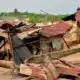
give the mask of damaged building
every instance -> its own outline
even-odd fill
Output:
[[[31,34],[24,38],[23,39],[24,43],[30,48],[30,52],[31,50],[33,54],[37,54],[40,53],[38,54],[42,53],[53,52],[53,51],[62,50],[64,49],[64,44],[66,44],[68,48],[68,46],[66,42],[64,38],[64,36],[69,30],[70,32],[71,27],[72,26],[64,22],[59,22],[59,23],[47,26],[42,27],[42,29],[38,30],[35,32]]]
[[[41,43],[40,41],[41,45],[41,47],[43,51],[51,52],[57,50],[63,50],[64,48],[64,43],[66,43],[66,45],[67,45],[66,40],[65,42],[64,36],[71,28],[71,25],[68,24],[63,22],[60,22],[56,24],[51,26],[45,27],[44,26],[41,32],[42,36],[42,38],[40,38]],[[67,47],[68,47],[69,46],[67,46]]]

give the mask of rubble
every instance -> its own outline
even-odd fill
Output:
[[[0,67],[2,67],[14,69],[13,74],[12,72],[13,80],[17,80],[17,78],[20,80],[20,79],[25,80],[23,79],[30,80],[79,80],[80,78],[80,58],[79,60],[80,54],[80,47],[78,45],[80,34],[76,35],[76,39],[77,44],[71,44],[75,47],[74,49],[68,42],[71,38],[69,40],[67,39],[71,36],[73,39],[73,34],[70,32],[77,31],[75,32],[79,33],[77,29],[79,29],[79,21],[80,19],[78,18],[79,14],[75,14],[76,16],[75,21],[76,19],[75,25],[76,23],[76,30],[70,30],[72,29],[72,25],[65,23],[67,22],[61,21],[60,21],[54,24],[39,26],[37,28],[36,24],[24,25],[19,21],[20,22],[8,21],[1,21],[0,24],[0,35],[6,38],[7,40],[4,39],[4,45],[2,41],[1,40],[0,47],[1,45],[0,49],[3,49],[3,52],[6,51],[8,55],[6,56],[10,57],[9,54],[10,52],[11,56],[11,60],[12,59],[14,60],[7,61],[7,60],[3,58],[5,60],[0,60]],[[11,51],[7,52],[8,50],[5,49],[6,42],[8,46],[9,44],[9,49],[7,45],[7,48]],[[68,48],[66,51],[64,48],[64,42]],[[75,58],[73,60],[70,56],[70,55],[75,55],[71,57]],[[68,32],[72,34],[71,35],[67,35],[68,33]],[[4,54],[0,53],[1,54],[3,55],[4,58]],[[19,30],[20,31],[15,31],[15,30]],[[69,43],[72,43],[72,39],[71,42]],[[79,47],[76,47],[74,46],[78,46]],[[79,8],[78,10],[80,10]],[[77,54],[78,52],[78,56]],[[68,56],[69,54],[69,58]],[[5,34],[2,34],[3,33]],[[65,57],[66,56],[68,57]],[[26,77],[23,77],[24,76]]]

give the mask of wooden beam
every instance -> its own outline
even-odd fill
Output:
[[[65,39],[64,40],[64,36],[63,39],[68,49],[70,49],[70,48]]]

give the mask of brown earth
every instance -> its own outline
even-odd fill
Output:
[[[0,80],[11,80],[12,76],[11,73],[11,69],[4,68],[0,67]]]

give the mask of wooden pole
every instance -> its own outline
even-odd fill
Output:
[[[64,36],[63,39],[68,49],[70,49],[70,48],[65,39],[64,40]]]
[[[10,45],[10,51],[13,58],[13,49],[12,44],[11,35],[9,27],[8,28],[8,41]]]
[[[14,62],[14,58],[13,51],[12,42],[11,38],[10,27],[8,27],[8,39],[10,40],[8,40],[10,44],[10,48],[11,52],[10,50],[11,53],[13,62]],[[13,72],[15,68],[15,63],[14,63],[12,71]]]

